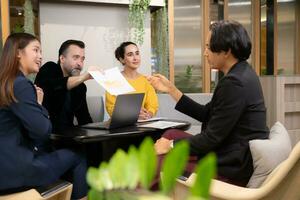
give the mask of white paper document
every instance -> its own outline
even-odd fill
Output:
[[[106,91],[112,95],[117,95],[129,93],[135,91],[135,89],[131,86],[120,72],[118,68],[116,67],[114,68],[108,69],[102,72],[101,71],[95,70],[88,71],[97,83],[99,83]]]
[[[167,119],[166,118],[160,117],[153,117],[148,119],[142,120],[138,120],[139,123],[143,122],[147,122],[156,121],[163,119]]]
[[[146,124],[138,125],[138,127],[153,128],[160,129],[164,129],[177,126],[180,125],[184,125],[185,123],[178,122],[164,121],[157,121],[149,123]]]

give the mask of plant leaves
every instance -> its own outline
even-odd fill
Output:
[[[123,172],[124,166],[128,162],[127,155],[122,149],[118,149],[116,153],[114,154],[109,163],[109,168],[108,166],[110,176],[113,184],[113,187],[117,189],[120,188],[125,188],[126,186],[126,181],[125,176]]]
[[[162,178],[160,183],[160,187],[162,191],[164,194],[168,194],[174,186],[175,182],[176,184],[176,179],[182,174],[185,168],[187,160],[188,160],[189,152],[189,147],[187,142],[185,141],[181,141],[177,143],[176,143],[175,147],[167,154],[164,160],[162,170]]]
[[[135,146],[130,146],[128,153],[128,159],[126,164],[124,168],[125,169],[124,173],[127,187],[130,189],[132,189],[136,188],[137,185],[139,180],[140,175],[139,168],[139,155]]]
[[[100,178],[98,171],[98,169],[93,167],[90,167],[87,172],[87,177],[86,175],[87,182],[91,187],[99,191],[102,191],[103,190],[103,186],[101,184],[99,180]]]
[[[89,190],[88,195],[88,199],[91,200],[105,200],[105,197],[104,197],[102,192],[99,192],[92,188],[92,189]]]
[[[210,199],[200,197],[190,196],[186,199],[189,200],[208,200]]]
[[[106,162],[102,162],[99,168],[99,169],[92,167],[89,168],[87,172],[87,182],[91,187],[92,188],[100,192],[104,190],[110,189],[113,188],[112,182],[108,171],[108,165]]]
[[[128,21],[129,25],[131,40],[141,45],[143,44],[145,30],[144,28],[144,24],[146,12],[147,11],[150,4],[150,0],[130,0],[129,3]]]
[[[154,149],[154,145],[152,139],[148,137],[141,143],[139,151],[139,160],[140,178],[141,186],[146,189],[148,189],[156,173],[157,163],[157,157]]]
[[[100,177],[98,181],[102,184],[103,188],[103,190],[108,190],[113,188],[113,184],[111,178],[108,168],[108,164],[106,162],[102,162],[100,166],[98,171],[99,175],[99,177]]]
[[[210,153],[201,160],[199,162],[196,168],[197,177],[194,184],[191,188],[190,191],[193,196],[197,197],[201,197],[207,199],[209,198],[209,190],[212,178],[215,176],[216,172],[216,156],[214,153]]]

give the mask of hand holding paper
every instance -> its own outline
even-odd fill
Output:
[[[100,72],[102,71],[96,70],[90,70],[88,71],[95,80],[108,92],[113,95],[118,95],[136,91],[135,90],[132,86],[131,86],[120,72],[118,68],[116,67]]]

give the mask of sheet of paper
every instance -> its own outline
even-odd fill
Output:
[[[120,72],[117,66],[114,68],[108,69],[102,72],[96,70],[94,71],[88,71],[94,79],[98,83],[108,92],[112,95],[117,95],[129,93],[135,91],[135,89],[131,86]]]
[[[160,129],[164,129],[177,126],[180,125],[184,125],[184,123],[177,122],[165,121],[157,121],[149,123],[146,124],[138,125],[138,127],[153,128]]]
[[[142,120],[138,120],[139,123],[143,122],[147,122],[156,121],[163,119],[167,119],[166,118],[160,117],[153,117],[148,119]]]

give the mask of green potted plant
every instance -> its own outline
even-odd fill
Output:
[[[151,13],[151,41],[152,51],[155,62],[154,70],[157,73],[163,74],[164,76],[169,77],[169,45],[168,24],[168,20],[167,11],[166,4],[167,6],[167,2],[166,0],[165,5],[165,6],[156,10]]]
[[[199,78],[199,76],[195,76],[195,66],[193,65],[186,65],[184,71],[175,75],[175,83],[178,88],[179,89],[187,93],[195,93],[200,91],[201,90],[201,86]]]
[[[35,35],[34,28],[34,14],[31,0],[25,0],[23,7],[24,11],[24,32],[29,33],[33,35]]]
[[[146,12],[150,4],[150,0],[130,0],[129,9],[128,22],[129,20],[129,26],[131,34],[132,40],[140,45],[144,44],[143,43],[145,30],[144,29],[144,24]]]
[[[87,174],[87,181],[91,188],[88,195],[90,200],[136,200],[171,200],[170,194],[176,183],[176,179],[183,173],[186,163],[188,159],[189,149],[187,142],[183,141],[176,144],[174,148],[167,154],[162,167],[162,180],[160,184],[160,191],[156,192],[149,191],[149,188],[155,176],[157,164],[157,157],[155,153],[153,142],[150,138],[146,138],[142,143],[138,149],[132,145],[127,153],[119,149],[114,155],[109,162],[102,162],[98,168],[90,167]],[[196,167],[197,178],[194,185],[191,189],[189,199],[208,199],[209,195],[209,188],[211,180],[215,174],[216,168],[216,159],[214,154],[209,154]]]

